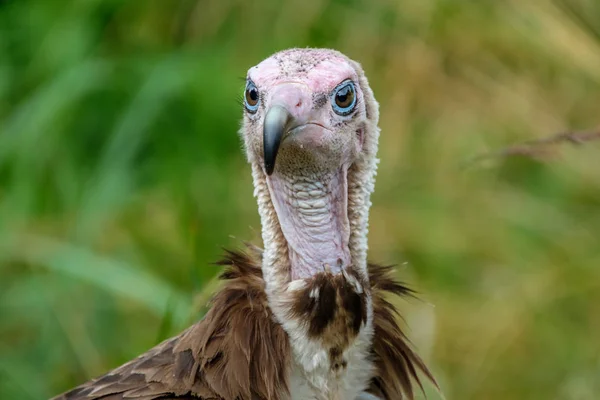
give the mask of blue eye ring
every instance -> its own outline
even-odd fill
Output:
[[[331,97],[331,101],[332,107],[335,113],[339,115],[345,116],[350,114],[354,109],[356,105],[356,90],[354,82],[350,80],[346,80],[338,85],[332,92]]]
[[[247,111],[251,113],[255,113],[258,109],[260,101],[260,98],[258,90],[256,86],[253,82],[249,80],[246,85],[244,96],[244,105]]]

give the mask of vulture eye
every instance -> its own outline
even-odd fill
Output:
[[[356,104],[355,87],[353,81],[345,81],[338,86],[332,93],[332,106],[334,111],[338,114],[344,116],[350,114],[353,110]]]
[[[258,90],[254,83],[248,80],[245,91],[245,99],[244,103],[246,108],[249,112],[254,113],[258,110],[259,96]]]

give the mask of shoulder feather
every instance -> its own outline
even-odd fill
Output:
[[[376,368],[376,375],[371,381],[369,393],[387,400],[407,398],[412,400],[414,397],[413,382],[423,391],[422,383],[418,373],[421,373],[439,389],[436,381],[432,374],[419,356],[412,348],[410,342],[398,324],[397,319],[399,315],[394,305],[387,300],[386,296],[392,295],[403,296],[414,296],[414,292],[392,277],[393,267],[369,264],[369,279],[373,298],[374,318],[374,331],[372,353]]]
[[[176,337],[167,340],[135,359],[108,373],[56,397],[55,400],[113,400],[196,399],[216,400],[225,399],[255,400],[289,399],[288,381],[291,353],[288,337],[282,327],[275,322],[267,303],[258,255],[227,251],[225,258],[217,264],[226,267],[221,276],[226,285],[212,298],[211,307],[203,319]]]

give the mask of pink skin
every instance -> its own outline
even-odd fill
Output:
[[[268,109],[275,105],[283,106],[291,113],[293,120],[281,143],[273,174],[267,177],[267,183],[279,223],[288,245],[291,268],[291,279],[305,279],[325,270],[337,273],[352,263],[349,247],[350,227],[348,216],[348,168],[356,159],[362,148],[359,123],[365,114],[362,98],[362,94],[354,68],[343,58],[333,57],[317,62],[307,69],[298,69],[298,65],[271,57],[249,70],[249,77],[255,84],[261,94],[261,103],[257,114],[246,113],[247,146],[255,153],[250,157],[262,163],[262,122]],[[349,79],[356,83],[357,111],[347,116],[340,116],[333,111],[330,100],[332,91],[342,82]]]
[[[356,73],[352,67],[343,59],[329,60],[321,62],[318,67],[310,70],[301,78],[282,75],[279,65],[272,57],[249,69],[248,76],[258,85],[260,89],[269,91],[273,86],[285,83],[298,83],[306,85],[311,92],[315,93],[324,92],[328,92],[345,79],[350,78],[357,79]]]

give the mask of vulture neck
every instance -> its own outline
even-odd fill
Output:
[[[276,171],[267,179],[267,183],[280,228],[287,243],[291,280],[310,279],[320,272],[330,272],[335,275],[351,265],[351,258],[349,248],[349,236],[350,231],[347,208],[347,176],[348,166],[342,164],[341,168],[331,171],[323,171],[298,174],[293,174]]]
[[[267,178],[260,164],[252,162],[252,171],[262,228],[262,236],[264,249],[262,269],[268,293],[284,292],[293,281],[311,278],[315,269],[321,268],[325,271],[335,274],[350,266],[364,281],[368,281],[367,264],[367,241],[370,195],[373,190],[377,161],[375,157],[364,154],[350,166],[342,166],[339,171],[317,179],[310,180],[304,177],[271,176],[271,180]],[[311,217],[302,206],[288,202],[273,200],[281,192],[291,193],[300,201],[300,205],[313,202],[330,208],[326,223],[312,227],[303,220]],[[296,226],[301,225],[301,230],[296,230],[292,233],[293,227],[281,222],[280,217],[284,213]],[[317,237],[323,246],[304,246],[297,244],[306,239],[311,240]],[[312,190],[318,195],[307,199],[298,199],[297,192],[305,193]],[[295,191],[293,186],[302,188]],[[378,135],[373,134],[375,142]]]

